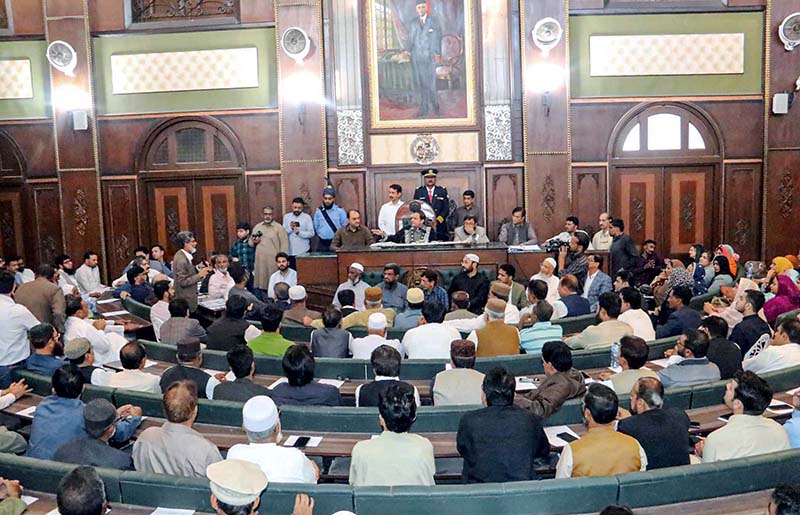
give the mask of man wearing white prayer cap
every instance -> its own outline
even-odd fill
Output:
[[[284,312],[284,321],[292,321],[301,324],[305,324],[307,320],[311,321],[323,318],[321,313],[314,310],[308,309],[306,304],[307,294],[305,287],[301,285],[296,285],[289,288],[289,298],[291,302],[291,308]]]
[[[338,298],[338,292],[345,290],[352,290],[355,295],[354,307],[359,311],[365,310],[364,302],[365,298],[365,292],[369,285],[365,282],[361,280],[363,273],[365,269],[363,265],[357,262],[353,262],[348,268],[348,280],[339,285],[333,297],[333,305],[337,307],[341,308]]]
[[[461,265],[463,271],[452,279],[448,291],[448,295],[452,298],[453,293],[457,291],[463,291],[468,293],[469,297],[468,311],[477,314],[481,314],[488,299],[489,287],[489,280],[483,273],[479,273],[478,268],[480,261],[479,256],[470,252],[463,257]]]
[[[555,275],[555,271],[557,264],[555,259],[551,257],[547,257],[540,265],[540,272],[531,277],[531,280],[541,280],[547,283],[548,287],[547,302],[553,305],[560,297],[558,293],[559,281],[559,277]]]
[[[272,482],[283,483],[316,483],[319,477],[319,468],[298,449],[279,445],[280,433],[280,422],[277,407],[272,399],[264,395],[253,397],[243,405],[243,424],[249,443],[233,445],[227,455],[228,460],[243,460],[257,465]]]
[[[388,320],[384,313],[376,312],[370,315],[368,319],[367,326],[368,333],[367,336],[351,340],[350,345],[350,351],[354,359],[360,359],[369,360],[373,351],[381,345],[387,345],[397,350],[403,357],[405,350],[400,340],[395,339],[387,340],[386,337],[388,324]]]

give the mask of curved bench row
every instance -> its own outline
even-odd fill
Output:
[[[319,378],[331,378],[359,380],[371,380],[373,376],[369,360],[346,358],[316,358],[315,376]],[[511,356],[502,356],[476,359],[475,369],[485,373],[495,367],[502,366],[515,375],[531,375],[544,373],[540,354],[522,354]],[[438,372],[444,371],[444,365],[450,360],[423,360],[407,359],[402,362],[400,378],[406,380],[432,380]],[[573,367],[584,370],[609,366],[610,348],[598,350],[579,350],[573,352]],[[146,347],[148,357],[160,361],[176,363],[176,346],[144,340],[138,341]],[[283,375],[282,358],[270,356],[255,356],[256,373],[260,375]],[[203,354],[203,367],[218,370],[229,370],[225,351],[205,350]],[[649,352],[648,359],[663,359],[664,351],[675,346],[679,337],[669,337],[648,342]]]
[[[419,515],[484,515],[488,513],[502,513],[506,515],[544,515],[595,512],[610,504],[623,504],[634,508],[706,499],[773,488],[783,483],[800,481],[800,450],[790,450],[777,453],[713,463],[684,466],[604,477],[547,480],[497,484],[448,485],[429,487],[351,487],[347,485],[310,485],[270,483],[262,496],[259,512],[263,515],[284,515],[292,512],[295,493],[307,493],[315,499],[315,513],[328,514],[341,510],[353,511],[361,515]],[[207,480],[97,468],[105,483],[109,502],[188,509],[213,513],[209,502],[210,492]],[[0,455],[0,476],[19,480],[29,490],[55,493],[59,480],[75,466],[10,455]]]
[[[282,428],[289,431],[373,433],[376,429],[377,408],[305,406],[284,406],[280,409]],[[719,381],[702,385],[667,389],[665,396],[665,406],[686,409],[701,408],[720,404],[728,381]],[[419,408],[413,430],[420,433],[437,432],[456,432],[462,415],[477,408],[473,406],[424,406]],[[98,397],[105,398],[116,405],[132,404],[141,406],[146,416],[163,417],[160,395],[88,385],[83,396],[85,402]],[[241,426],[243,403],[200,399],[197,422],[226,426]],[[776,393],[800,386],[800,366],[762,375]],[[547,426],[582,423],[581,399],[572,399],[564,404],[561,409],[544,421]],[[51,378],[21,370],[18,375],[25,378],[36,394],[44,396],[51,394]],[[629,395],[623,392],[619,397],[621,406],[626,407],[629,402]]]

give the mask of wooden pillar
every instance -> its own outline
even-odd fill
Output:
[[[523,116],[526,201],[529,219],[534,221],[537,233],[542,237],[548,237],[563,230],[564,218],[571,213],[571,189],[570,170],[571,154],[569,130],[569,92],[568,25],[566,0],[521,0],[520,4],[522,24],[521,43],[523,94]],[[563,31],[561,41],[545,55],[534,43],[532,31],[537,21],[546,17],[554,18],[561,24]]]
[[[79,261],[85,251],[90,249],[100,254],[102,261],[106,258],[104,245],[99,182],[98,153],[95,117],[95,101],[92,86],[92,61],[87,0],[44,0],[44,10],[45,32],[48,43],[59,40],[69,43],[77,53],[77,64],[72,77],[54,67],[50,66],[51,92],[54,120],[54,141],[56,153],[56,163],[60,189],[63,239],[65,251]],[[73,126],[73,114],[76,110],[88,114],[88,130],[75,130]]]
[[[312,207],[320,203],[327,170],[327,158],[324,93],[324,75],[321,0],[276,0],[275,7],[277,47],[278,52],[280,155],[283,211],[286,212],[292,198],[300,196],[306,199]],[[281,36],[289,27],[298,27],[304,30],[310,39],[311,48],[309,53],[300,64],[281,49]]]

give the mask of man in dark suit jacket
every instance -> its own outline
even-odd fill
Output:
[[[198,338],[188,337],[177,342],[177,364],[164,371],[160,380],[160,387],[163,394],[173,382],[187,380],[196,384],[198,397],[204,399],[213,398],[214,387],[220,382],[199,367],[202,365],[202,351]]]
[[[35,280],[18,286],[14,294],[15,302],[24,306],[42,323],[53,325],[62,335],[65,331],[64,326],[66,317],[65,312],[65,296],[57,284],[57,280],[55,276],[55,270],[51,265],[43,264],[38,267]]]
[[[314,381],[314,373],[315,363],[308,346],[299,344],[288,348],[283,356],[282,367],[288,381],[273,387],[271,397],[278,406],[285,405],[307,405],[340,406],[340,397],[338,389],[332,385],[324,384]]]
[[[405,55],[410,58],[413,67],[414,85],[419,97],[420,109],[417,115],[421,117],[431,114],[439,114],[439,105],[437,91],[436,67],[441,57],[441,42],[442,38],[441,27],[437,18],[428,12],[426,0],[416,0],[416,6],[417,17],[408,22],[405,50]]]
[[[742,352],[738,345],[726,339],[728,328],[727,322],[719,316],[708,316],[701,322],[700,329],[708,334],[710,339],[709,346],[706,356],[712,363],[716,364],[720,371],[720,376],[722,380],[732,379],[737,372],[742,370]]]
[[[701,322],[701,313],[690,308],[689,306],[693,293],[691,288],[684,285],[673,288],[669,295],[667,300],[669,307],[674,310],[669,316],[665,324],[659,325],[656,329],[656,338],[663,338],[680,335],[689,330],[696,330],[699,326]]]
[[[619,420],[617,430],[636,439],[645,451],[648,463],[647,470],[690,464],[689,454],[692,444],[689,435],[690,420],[684,411],[673,408],[663,409],[664,387],[658,379],[650,377],[639,378],[632,390],[630,400],[631,414],[621,410],[623,418]]]
[[[243,319],[248,307],[246,299],[241,296],[232,296],[226,301],[225,314],[214,322],[208,329],[207,348],[211,350],[217,350],[228,351],[240,345],[246,345],[245,333],[250,326],[249,322]]]
[[[176,238],[178,243],[182,248],[175,253],[173,260],[174,284],[175,297],[185,299],[188,303],[191,313],[197,309],[197,283],[201,282],[214,268],[206,266],[198,270],[193,264],[193,254],[196,252],[197,242],[193,233],[188,231],[182,231],[177,234]]]
[[[198,320],[189,318],[189,304],[184,298],[173,298],[170,302],[168,308],[171,317],[163,323],[160,329],[160,339],[161,343],[175,345],[181,340],[187,337],[194,337],[205,343],[207,339],[207,332],[200,324]]]
[[[272,391],[265,387],[258,385],[253,382],[255,371],[254,355],[252,351],[249,347],[243,345],[235,348],[227,353],[227,360],[231,370],[236,378],[234,381],[228,381],[220,383],[214,390],[214,399],[241,402],[247,402],[250,398],[261,395],[271,397]]]
[[[436,231],[438,239],[444,241],[449,240],[447,226],[444,220],[448,217],[450,209],[447,189],[436,185],[438,170],[433,168],[422,170],[421,175],[423,176],[425,185],[417,188],[414,193],[413,200],[418,200],[426,202],[433,208],[437,223]]]
[[[482,389],[485,408],[467,413],[461,419],[457,435],[457,449],[464,460],[462,474],[463,481],[467,483],[524,481],[536,479],[534,459],[548,457],[550,445],[542,427],[542,420],[528,411],[513,405],[516,384],[513,376],[500,366],[490,371],[484,378]]]

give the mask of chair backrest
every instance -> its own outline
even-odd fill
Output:
[[[286,405],[280,408],[281,429],[295,431],[300,430],[320,432],[363,433],[379,433],[381,429],[378,420],[378,408],[301,406],[292,406]],[[476,406],[422,406],[417,411],[417,418],[411,431],[418,433],[429,432],[456,432],[462,415],[477,408]]]
[[[710,301],[719,294],[707,293],[708,294],[699,295],[692,298],[689,304],[689,307],[697,311],[703,311],[704,304]]]
[[[198,399],[198,414],[196,422],[226,426],[240,427],[242,423],[242,411],[243,403],[229,401]],[[162,395],[156,394],[117,389],[114,396],[115,405],[119,406],[129,404],[142,407],[143,415],[147,416],[163,418]]]
[[[149,322],[151,322],[150,314],[151,310],[151,307],[145,304],[138,302],[129,296],[122,300],[122,305],[126,310],[132,314]]]
[[[553,320],[551,321],[555,325],[560,325],[562,328],[563,334],[566,335],[582,332],[586,328],[597,323],[597,316],[594,312],[590,314]]]

